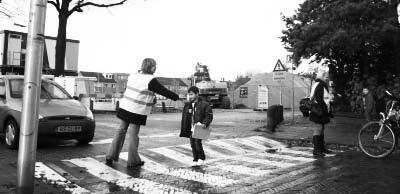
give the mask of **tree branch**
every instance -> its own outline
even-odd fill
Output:
[[[101,4],[90,2],[84,2],[84,0],[79,0],[76,6],[71,9],[68,13],[68,15],[70,15],[74,12],[76,11],[78,12],[82,12],[82,7],[89,6],[102,7],[104,8],[111,7],[119,5],[121,5],[127,1],[128,0],[122,0],[116,3],[106,4]]]
[[[56,2],[49,0],[48,1],[48,3],[52,5],[56,8],[57,11],[60,11],[59,2],[59,0],[56,1],[58,2]]]

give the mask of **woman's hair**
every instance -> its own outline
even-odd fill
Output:
[[[145,58],[142,63],[141,70],[142,73],[145,74],[152,74],[155,72],[152,72],[152,68],[156,66],[156,61],[154,59],[150,58]]]
[[[319,68],[318,68],[316,76],[317,80],[318,79],[324,78],[329,72],[329,68],[325,67],[321,67]]]

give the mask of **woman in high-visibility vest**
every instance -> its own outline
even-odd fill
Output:
[[[141,125],[146,125],[147,115],[150,113],[155,101],[155,93],[159,94],[175,101],[179,99],[178,95],[170,91],[163,86],[158,81],[153,75],[156,70],[156,60],[149,58],[143,59],[143,61],[140,73],[131,74],[128,78],[127,87],[122,99],[119,104],[119,108],[117,111],[117,117],[122,120],[120,126],[117,130],[108,153],[106,156],[106,163],[111,165],[113,161],[118,161],[128,128],[131,130],[130,137],[127,167],[135,167],[143,165],[144,163],[140,158],[138,152],[139,140],[139,136],[138,136]]]

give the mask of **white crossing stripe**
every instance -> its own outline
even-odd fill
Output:
[[[98,141],[90,142],[89,144],[95,145],[100,144],[111,144],[113,139],[111,138],[109,139],[103,139]]]
[[[229,143],[221,141],[222,140],[215,140],[211,141],[207,142],[207,143],[212,145],[219,146],[219,147],[230,151],[234,153],[239,155],[242,154],[246,154],[247,152],[243,149],[239,147],[233,145]]]
[[[282,161],[276,161],[261,159],[248,157],[242,156],[244,157],[240,157],[232,158],[232,160],[241,161],[251,163],[256,163],[268,165],[275,166],[281,168],[285,168],[293,166],[298,164],[289,163]]]
[[[313,154],[308,152],[294,150],[287,148],[281,148],[283,149],[279,149],[278,152],[285,153],[294,154],[308,156],[313,157]]]
[[[277,141],[267,138],[260,136],[252,136],[250,137],[246,137],[246,139],[250,139],[251,140],[260,142],[269,144],[272,147],[278,148],[287,147],[287,145],[278,141]]]
[[[61,186],[67,191],[71,192],[73,194],[86,194],[91,193],[90,191],[77,185],[72,183],[68,180],[41,162],[36,162],[35,165],[35,177],[40,179],[43,178],[48,181],[49,181],[54,184]]]
[[[185,164],[187,165],[191,165],[193,161],[193,160],[192,156],[190,156],[186,155],[174,150],[170,149],[166,147],[162,147],[158,148],[154,148],[149,150],[152,151],[170,158]]]
[[[238,143],[246,145],[261,151],[263,151],[271,147],[267,147],[264,145],[256,143],[253,141],[246,139],[241,138],[237,138],[232,140]]]
[[[314,161],[315,159],[313,158],[299,157],[287,155],[282,155],[274,153],[269,153],[266,152],[258,154],[261,156],[265,156],[273,158],[289,160],[299,161],[308,162]]]
[[[154,161],[144,156],[140,155],[141,159],[145,162],[144,166],[141,168],[158,174],[162,174],[171,176],[187,180],[191,180],[194,181],[208,184],[213,186],[222,187],[229,185],[238,183],[238,181],[230,179],[220,176],[213,175],[206,173],[202,173],[191,170],[185,168],[173,169],[169,169],[165,166]],[[120,158],[124,160],[128,160],[128,152],[124,152],[120,154]]]
[[[209,156],[215,158],[222,158],[227,157],[229,156],[222,153],[209,148],[206,144],[203,144],[203,149],[205,153],[206,156]],[[184,148],[189,149],[191,150],[191,146],[188,144],[185,144],[177,146],[180,147]]]
[[[177,137],[180,135],[176,133],[168,133],[166,134],[153,135],[143,136],[138,136],[141,138],[162,138],[173,137]],[[103,144],[111,144],[113,140],[113,138],[109,138],[107,139],[103,139],[96,141],[88,143],[94,145]]]
[[[77,159],[64,160],[70,162],[78,166],[86,168],[89,173],[101,179],[115,184],[123,188],[127,188],[137,192],[148,193],[166,193],[172,191],[176,193],[192,193],[186,190],[162,184],[144,179],[136,178],[130,176],[114,169],[92,158],[79,158]]]
[[[271,173],[273,171],[269,170],[261,170],[257,168],[251,168],[246,166],[238,165],[233,165],[221,164],[217,164],[216,167],[223,170],[236,173],[248,175],[253,176],[260,176]]]

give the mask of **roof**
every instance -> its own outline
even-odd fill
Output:
[[[179,78],[172,78],[160,77],[156,77],[156,78],[161,84],[165,86],[165,85],[176,86],[176,85],[185,87],[189,86]]]
[[[90,72],[80,71],[79,73],[84,77],[96,77],[98,81],[98,82],[107,83],[115,83],[117,82],[113,79],[108,79],[103,76],[103,73],[97,72]]]
[[[243,85],[243,86],[256,85],[264,85],[275,86],[292,87],[292,80],[293,78],[294,86],[295,87],[305,87],[305,88],[309,87],[309,83],[308,83],[303,79],[299,76],[294,74],[288,73],[286,74],[286,78],[283,82],[282,80],[281,83],[277,81],[273,81],[273,73],[262,73],[264,74],[259,74],[251,78],[252,79]]]
[[[26,32],[22,32],[10,30],[0,30],[0,34],[12,33],[15,34],[22,35],[26,35],[26,37],[28,33]],[[81,42],[79,40],[71,39],[66,39],[66,42],[79,43]],[[57,40],[57,37],[47,36],[45,36],[45,39]]]

